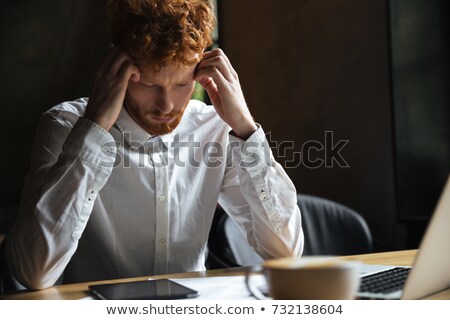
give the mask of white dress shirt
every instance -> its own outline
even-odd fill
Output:
[[[14,276],[26,287],[37,289],[52,286],[63,272],[64,283],[204,270],[207,240],[217,203],[238,223],[251,246],[264,258],[301,255],[303,248],[303,236],[299,209],[296,203],[296,189],[282,168],[274,159],[261,126],[245,141],[230,134],[230,127],[220,119],[212,106],[193,100],[189,104],[178,127],[170,135],[152,136],[141,128],[123,108],[115,124],[109,132],[83,117],[88,100],[84,98],[76,101],[62,103],[43,114],[37,132],[32,152],[31,168],[25,182],[18,218],[7,240],[7,257]]]

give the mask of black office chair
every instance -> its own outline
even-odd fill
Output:
[[[241,231],[233,220],[231,220],[224,210],[220,206],[216,210],[209,236],[208,243],[208,253],[206,263],[207,269],[214,269],[247,266],[260,264],[263,260],[248,243]]]
[[[302,225],[305,237],[304,255],[352,255],[372,252],[372,238],[371,233],[366,222],[358,213],[351,209],[336,202],[314,196],[304,195],[298,195],[298,203],[302,216]]]
[[[338,203],[318,197],[305,195],[298,195],[298,203],[302,216],[302,224],[305,236],[304,255],[348,255],[372,252],[372,237],[369,229],[363,218],[356,212]],[[222,209],[218,207],[215,216],[209,237],[208,246],[207,268],[211,269],[255,265],[260,264],[263,260],[249,245],[241,231]]]
[[[7,273],[6,260],[4,256],[4,245],[6,241],[6,235],[11,225],[11,217],[14,213],[15,207],[9,206],[5,207],[0,207],[0,293],[4,292],[8,286],[6,283],[7,281],[6,277]]]
[[[5,254],[5,250],[4,250],[6,239],[6,235],[2,234],[1,236],[0,243],[0,293],[3,293],[12,289],[9,277],[8,278],[9,271],[6,264]]]
[[[5,267],[4,266],[4,262],[2,258],[3,244],[5,237],[5,235],[0,233],[0,294],[4,292],[5,291],[4,278],[3,280],[4,276],[5,270],[4,272]]]
[[[0,293],[11,291],[15,291],[24,290],[25,288],[16,281],[10,272],[9,268],[5,254],[5,248],[7,233],[11,227],[14,220],[16,216],[18,207],[13,205],[9,206],[0,208],[0,217],[2,217],[0,223],[0,288]]]

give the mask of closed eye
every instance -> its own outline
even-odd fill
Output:
[[[151,83],[145,83],[140,81],[139,83],[141,83],[139,84],[147,88],[152,88],[157,86]]]

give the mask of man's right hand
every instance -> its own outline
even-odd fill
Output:
[[[114,47],[109,50],[102,64],[97,72],[91,94],[84,117],[96,123],[108,131],[116,121],[123,105],[129,80],[138,82],[140,79],[140,72],[138,68],[133,62],[130,57],[118,48]]]

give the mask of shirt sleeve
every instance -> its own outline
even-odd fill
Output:
[[[7,239],[6,254],[13,275],[22,285],[32,289],[42,289],[53,285],[60,276],[77,248],[78,241],[86,225],[93,208],[93,204],[100,189],[104,186],[112,171],[115,155],[115,143],[111,135],[100,126],[82,117],[77,120],[74,125],[56,112],[47,112],[41,117],[31,154],[31,167],[26,179],[20,203],[18,217]]]
[[[259,125],[257,130],[245,141],[231,134],[229,146],[227,153],[227,167],[219,201],[219,203],[231,217],[240,227],[250,245],[265,259],[293,256],[297,257],[302,254],[304,239],[302,228],[300,211],[297,205],[297,196],[295,187],[280,164],[276,162],[274,158],[262,128]]]

